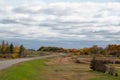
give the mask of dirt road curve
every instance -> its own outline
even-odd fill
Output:
[[[57,56],[55,55],[50,55],[48,56],[44,56],[31,58],[22,58],[18,59],[8,60],[0,61],[0,70],[7,68],[11,66],[20,62],[29,61],[30,60],[41,59],[51,57]]]

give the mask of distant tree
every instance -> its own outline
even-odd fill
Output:
[[[92,55],[93,54],[98,54],[100,49],[101,48],[96,45],[93,46],[89,49]]]
[[[84,48],[80,50],[81,52],[81,54],[86,55],[90,54],[89,48]]]
[[[45,51],[58,52],[65,52],[65,49],[58,47],[47,47],[43,46],[41,47],[36,51]]]
[[[15,47],[12,42],[10,45],[8,42],[5,42],[4,39],[0,45],[0,57],[5,58],[17,58],[19,56],[23,56],[23,53],[25,49],[23,45],[19,46],[16,45]]]
[[[105,51],[106,49],[106,54],[109,55],[115,55],[119,53],[120,53],[120,45],[113,44],[109,44],[106,48]]]
[[[25,49],[23,45],[21,45],[19,51],[19,57],[24,57],[24,53]]]
[[[37,51],[34,49],[27,49],[27,51]]]
[[[13,53],[19,53],[20,47],[19,46],[15,46],[13,51],[15,52]]]
[[[6,46],[6,48],[5,53],[8,54],[10,53],[10,46],[7,41]]]
[[[95,66],[97,61],[95,55],[91,61],[90,68],[90,69],[95,70],[96,70]]]
[[[3,39],[1,47],[1,51],[4,55],[5,53],[5,41]]]
[[[14,58],[18,58],[19,54],[18,56],[19,50],[19,46],[14,46],[13,53],[12,55],[11,53],[11,57]]]
[[[9,49],[10,47],[10,53],[12,54],[14,50],[14,46],[11,42]]]
[[[2,47],[0,44],[0,54],[2,53],[2,49],[1,51]]]

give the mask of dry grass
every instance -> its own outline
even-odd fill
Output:
[[[75,62],[71,61],[71,58],[69,57],[56,57],[58,58],[51,59],[51,60],[46,62],[46,64],[51,65],[57,65],[62,64],[60,65],[67,64],[73,64]]]
[[[55,58],[48,61],[46,63],[47,67],[46,65],[46,70],[45,70],[47,78],[49,79],[47,80],[90,80],[90,79],[95,77],[96,75],[90,71],[89,66],[89,64],[77,64],[73,62],[75,61],[72,61],[70,57],[63,57],[65,58],[61,57],[62,58],[58,57],[60,58]]]
[[[120,78],[118,77],[112,76],[106,73],[97,72],[95,71],[91,71],[89,67],[90,67],[89,61],[90,63],[91,58],[79,58],[80,63],[78,64],[75,63],[75,59],[73,59],[69,57],[56,57],[58,58],[51,59],[46,61],[46,66],[45,70],[44,70],[47,77],[47,79],[45,80],[120,80]],[[119,74],[120,71],[119,69],[120,65],[117,64],[115,65],[118,71]]]

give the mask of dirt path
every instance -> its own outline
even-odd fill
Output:
[[[50,55],[48,56],[43,56],[31,58],[22,58],[18,59],[8,60],[0,61],[0,70],[7,68],[11,66],[20,62],[29,61],[30,60],[41,59],[51,57],[57,56],[55,55]]]

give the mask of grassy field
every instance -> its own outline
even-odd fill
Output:
[[[29,61],[17,64],[18,65],[14,65],[14,66],[4,70],[0,71],[0,80],[120,80],[120,70],[118,67],[119,76],[117,77],[106,74],[108,73],[103,73],[92,71],[89,69],[89,64],[79,64],[71,63],[71,61],[70,60],[66,59],[54,58],[54,59],[38,60]],[[119,68],[119,65],[115,65],[118,66]],[[70,63],[68,62],[70,61]]]
[[[55,59],[55,62],[48,64],[46,70],[47,73],[45,74],[47,75],[49,79],[47,80],[120,80],[120,75],[117,77],[106,74],[108,73],[103,73],[90,70],[89,65],[90,64],[79,64],[71,63],[65,64],[63,60],[63,62],[61,61],[63,63],[57,63],[56,65],[56,62],[60,62]],[[120,70],[118,67],[117,69],[119,74],[120,74]],[[119,65],[115,65],[118,66],[119,68]]]
[[[83,65],[79,65],[75,64],[77,65],[61,65],[57,66],[59,65],[55,66],[57,65],[49,66],[49,68],[47,68],[47,70],[49,73],[45,74],[50,78],[47,80],[120,80],[120,76],[118,77],[113,76],[109,75],[106,73],[104,73],[93,71],[90,70],[88,65],[82,64]]]
[[[31,61],[20,63],[16,65],[14,65],[14,66],[9,68],[5,70],[0,71],[0,80],[44,80],[43,74],[44,74],[42,70],[44,67],[44,61],[42,60],[34,60],[32,61]]]

